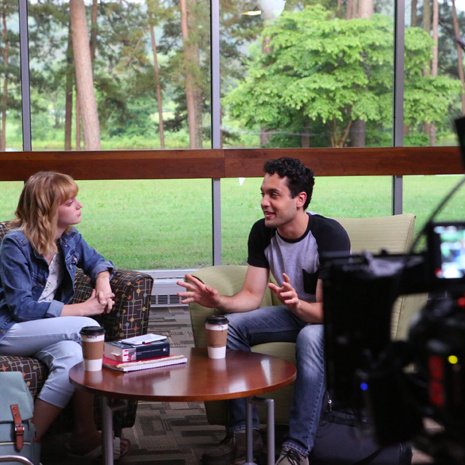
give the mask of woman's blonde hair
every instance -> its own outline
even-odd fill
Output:
[[[38,172],[30,177],[25,184],[19,200],[17,208],[15,213],[16,219],[12,221],[11,227],[21,229],[30,243],[39,254],[56,253],[57,249],[55,241],[55,236],[57,231],[58,207],[69,199],[76,196],[79,189],[73,178],[65,174],[54,172]]]

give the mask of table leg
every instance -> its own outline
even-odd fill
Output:
[[[267,465],[274,465],[275,461],[275,427],[274,404],[274,399],[263,399],[267,406]]]
[[[274,399],[252,397],[254,398],[247,398],[246,423],[246,435],[247,439],[246,448],[246,463],[243,465],[257,465],[253,461],[253,413],[252,404],[265,404],[267,408],[267,465],[275,465],[275,427],[274,404]]]
[[[106,465],[114,465],[113,437],[113,411],[110,405],[110,400],[108,397],[102,396],[101,400],[102,420],[102,448],[104,463]]]
[[[244,465],[257,465],[253,461],[253,409],[252,400],[249,396],[247,399],[246,420],[246,461]]]

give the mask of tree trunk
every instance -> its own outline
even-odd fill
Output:
[[[6,150],[6,125],[7,113],[8,91],[8,76],[6,71],[5,71],[5,75],[3,85],[2,106],[2,110],[1,114],[2,122],[0,144],[0,151],[3,152]],[[9,46],[7,24],[6,11],[6,7],[3,1],[2,16],[3,31],[4,49],[4,64],[5,70],[8,69],[9,59]]]
[[[338,124],[336,119],[333,119],[328,125],[330,132],[331,147],[340,148],[344,147],[345,142],[350,132],[351,128],[354,123],[352,120],[349,120],[348,124],[343,130],[343,131],[340,135]]]
[[[98,9],[98,0],[93,0],[91,14],[91,26],[90,43],[90,47],[91,59],[93,63],[95,61],[96,53],[96,46],[98,31],[97,23]]]
[[[431,65],[431,74],[433,77],[437,76],[438,70],[438,33],[439,11],[438,0],[433,0],[433,22],[432,26],[434,43],[433,48],[433,57]]]
[[[82,121],[84,140],[84,150],[101,150],[98,114],[94,88],[90,49],[85,7],[83,0],[70,0],[70,10],[71,26],[75,67],[76,73],[76,85],[79,95],[79,104]]]
[[[429,36],[431,33],[431,9],[430,0],[424,0],[423,7],[423,29]],[[426,135],[430,136],[431,133],[430,128],[430,123],[424,121],[424,131]],[[431,66],[427,65],[424,69],[423,74],[426,76],[430,75],[431,70]]]
[[[76,107],[75,111],[76,115],[76,150],[81,150],[81,116],[80,112],[79,95],[77,88],[76,89],[76,102],[75,107]]]
[[[423,9],[423,30],[429,35],[431,35],[431,8],[430,1],[432,0],[424,0]],[[425,68],[424,72],[424,75],[429,75],[430,73],[430,66],[429,65]]]
[[[433,21],[432,25],[434,45],[433,46],[433,57],[431,67],[431,76],[436,77],[438,73],[438,31],[439,15],[439,11],[438,0],[433,0]],[[430,126],[430,146],[436,146],[436,127],[433,121]]]
[[[359,0],[359,4],[358,13],[359,18],[363,18],[368,19],[373,15],[374,11],[374,1],[372,0]]]
[[[359,119],[353,121],[349,132],[350,138],[349,147],[365,147],[366,143],[366,121]]]
[[[272,132],[268,132],[269,127],[261,127],[260,130],[260,147],[265,147],[269,143],[271,138]],[[272,52],[272,47],[270,47],[270,43],[271,39],[265,36],[262,41],[262,55],[266,55]],[[267,8],[263,10],[264,16],[265,21],[273,19],[273,13],[271,9]]]
[[[260,128],[260,147],[265,147],[270,141],[271,137],[271,133],[269,132],[268,131],[268,127],[264,127]],[[265,55],[269,54],[272,50],[270,46],[269,47],[270,39],[268,38],[263,38],[262,45],[262,54]]]
[[[310,126],[310,122],[308,117],[304,117],[303,124],[304,131],[301,138],[301,147],[304,148],[309,148],[310,146],[311,139]]]
[[[150,11],[148,13],[152,48],[154,61],[154,67],[156,87],[157,103],[158,107],[159,123],[160,149],[165,149],[164,135],[163,116],[162,99],[160,82],[159,69],[157,57],[157,53],[155,33],[152,21],[152,15]]]
[[[265,147],[270,141],[272,133],[270,132],[268,132],[268,127],[263,127],[261,128],[260,129],[260,147]]]
[[[457,42],[458,66],[458,72],[459,76],[462,86],[461,100],[462,114],[465,115],[465,80],[463,66],[463,59],[462,50],[461,46]],[[455,37],[459,37],[460,33],[455,0],[451,0],[452,2],[453,24]]]
[[[73,105],[73,83],[74,85],[72,63],[73,65],[72,48],[71,27],[69,23],[68,42],[66,56],[66,66],[65,111],[65,119],[64,150],[72,150],[72,127]]]
[[[349,137],[349,147],[366,147],[366,121],[359,119],[354,120],[350,126]],[[369,19],[373,15],[374,11],[374,0],[359,0],[358,9],[358,17],[364,19]],[[340,145],[341,147],[344,145]]]
[[[197,83],[195,76],[198,76],[200,71],[200,54],[198,42],[191,41],[192,53],[192,63],[191,65],[194,70],[193,77],[193,88],[195,111],[195,113],[196,148],[203,148],[203,105],[202,98],[203,92],[201,88]],[[197,17],[196,4],[197,0],[187,0],[188,6],[187,10],[188,12],[187,18],[188,26],[188,31],[192,31],[195,30],[197,23]]]
[[[347,0],[347,4],[346,17],[347,20],[352,19],[356,17],[356,13],[357,7],[356,0]]]
[[[431,6],[430,1],[432,0],[424,0],[423,7],[423,30],[429,34],[427,35],[431,35]]]
[[[411,0],[411,16],[410,27],[416,27],[417,25],[417,0]]]
[[[186,0],[180,0],[181,10],[181,26],[183,42],[184,60],[186,70],[185,75],[185,85],[187,109],[189,133],[189,146],[192,150],[196,148],[196,122],[195,107],[194,84],[194,77],[190,67],[193,60],[193,50],[191,45],[189,42],[188,19],[188,13]]]

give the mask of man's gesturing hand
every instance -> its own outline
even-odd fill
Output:
[[[218,292],[215,288],[206,285],[190,274],[186,274],[185,277],[190,282],[180,281],[177,282],[178,285],[186,288],[186,292],[180,292],[176,294],[183,298],[182,303],[187,303],[196,302],[203,306],[210,308],[218,307],[220,300]]]
[[[291,285],[289,276],[287,274],[283,273],[284,280],[281,287],[279,287],[273,283],[269,283],[268,286],[277,296],[280,301],[284,304],[294,313],[298,313],[300,302],[300,300],[294,287]]]

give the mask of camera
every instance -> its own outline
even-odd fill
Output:
[[[432,456],[436,464],[465,464],[465,223],[429,221],[423,230],[426,245],[424,252],[395,255],[384,253],[374,256],[367,253],[343,256],[334,256],[327,259],[328,275],[324,282],[324,314],[325,352],[328,388],[337,406],[354,408],[367,414],[370,419],[376,440],[381,446],[410,441],[419,449]],[[412,321],[407,341],[392,341],[390,334],[392,306],[399,295],[429,292],[429,300]],[[425,428],[425,422],[434,423],[435,429]]]

